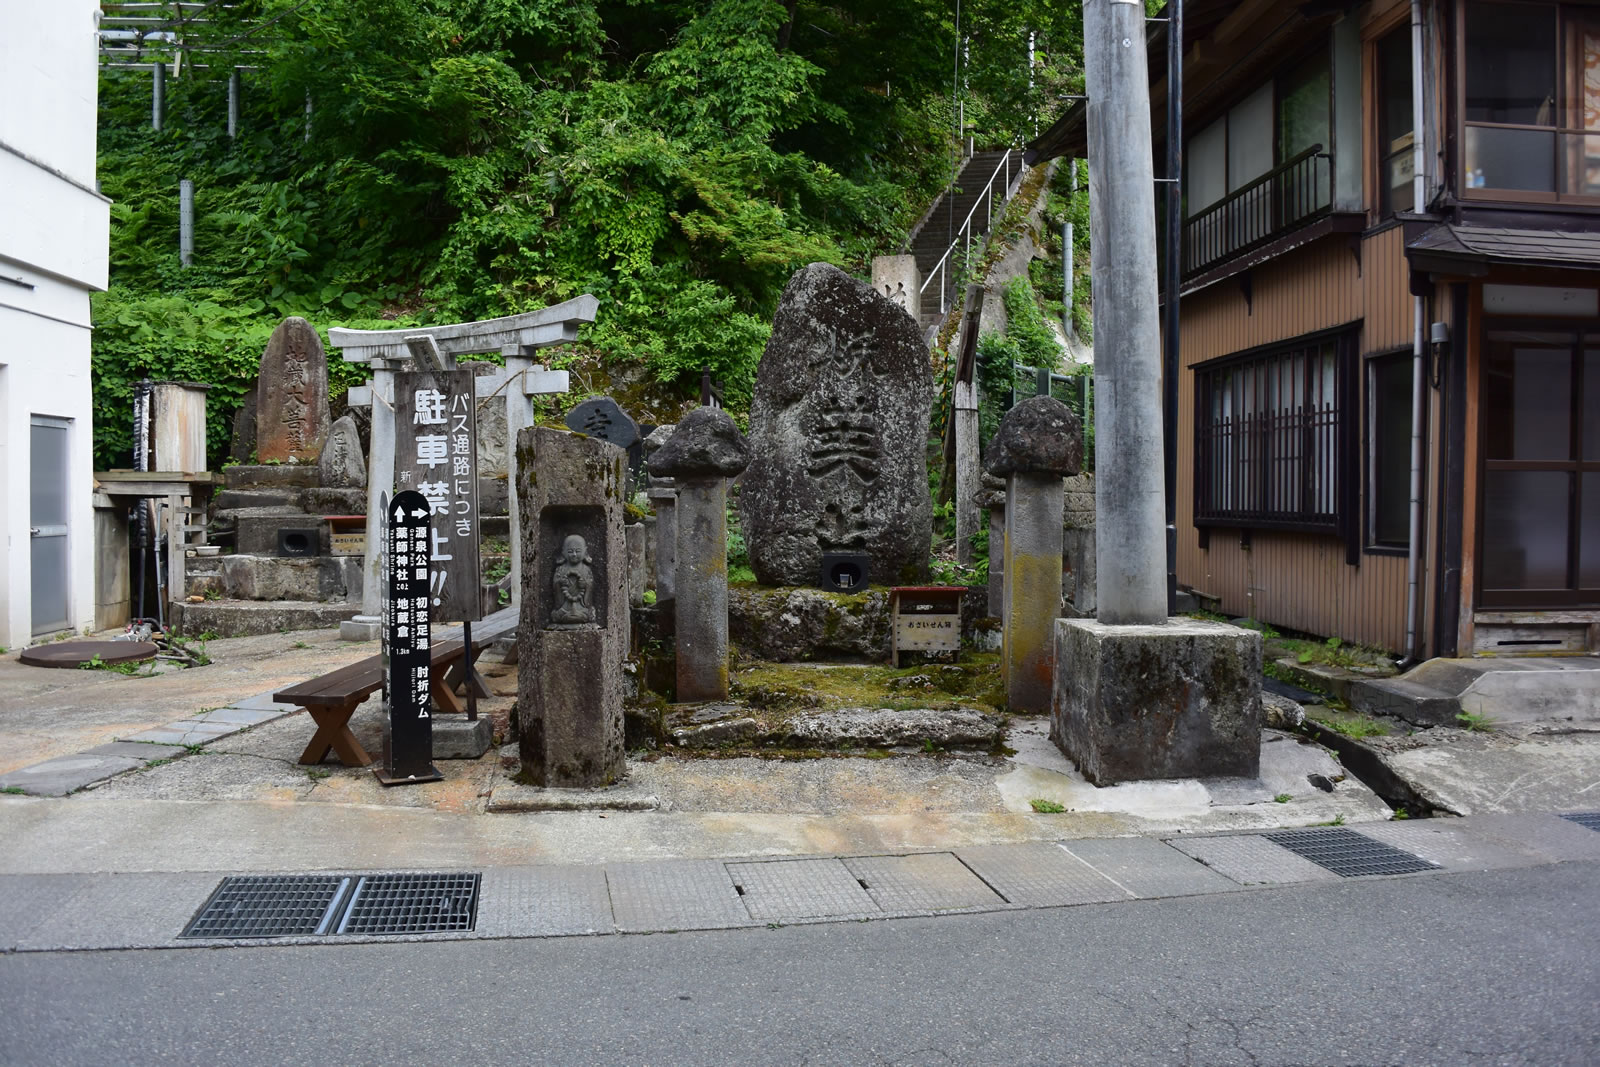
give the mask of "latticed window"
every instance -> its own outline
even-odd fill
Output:
[[[1197,367],[1196,525],[1297,528],[1343,532],[1347,395],[1352,346],[1350,334],[1320,337],[1269,350],[1224,359]]]

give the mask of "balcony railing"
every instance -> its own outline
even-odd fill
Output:
[[[1186,220],[1184,234],[1183,274],[1188,277],[1225,259],[1251,249],[1330,212],[1333,200],[1331,156],[1316,144]]]

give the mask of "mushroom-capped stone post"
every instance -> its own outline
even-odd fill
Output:
[[[676,700],[681,703],[728,698],[728,605],[726,505],[728,479],[746,469],[750,450],[732,419],[722,410],[703,406],[680,420],[668,441],[651,455],[648,465],[652,475],[675,478],[677,492],[675,521],[675,620]]]
[[[1015,473],[1048,474],[1064,477],[1081,473],[1083,453],[1082,431],[1079,419],[1062,402],[1043,394],[1023,401],[1007,413],[989,447],[985,468],[989,474],[1004,477]]]
[[[1006,478],[1002,611],[1004,631],[1003,664],[1009,706],[1013,711],[1040,714],[1049,712],[1053,695],[1054,625],[1061,608],[1064,476],[1080,471],[1082,448],[1078,421],[1060,401],[1041,395],[1018,404],[1004,418],[989,451],[987,471]]]
[[[649,456],[648,465],[650,474],[681,479],[716,476],[727,478],[741,473],[749,463],[750,454],[747,442],[730,416],[720,408],[700,407],[680,421],[665,443]]]

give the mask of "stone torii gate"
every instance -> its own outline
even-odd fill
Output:
[[[587,294],[545,309],[496,319],[446,325],[388,330],[329,329],[329,342],[347,362],[369,364],[371,372],[367,385],[349,388],[347,395],[351,407],[371,407],[371,442],[367,483],[369,527],[366,543],[363,615],[376,616],[380,610],[382,582],[379,568],[379,538],[375,536],[370,517],[383,515],[381,497],[393,493],[395,462],[394,376],[404,360],[414,357],[454,367],[456,356],[497,351],[505,358],[505,369],[476,378],[476,395],[481,398],[504,392],[507,402],[507,431],[512,589],[513,605],[521,602],[520,507],[516,492],[516,443],[519,430],[534,423],[532,396],[567,392],[570,375],[533,362],[537,350],[576,340],[579,325],[594,321],[599,302],[594,296]]]

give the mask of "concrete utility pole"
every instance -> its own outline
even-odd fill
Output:
[[[1089,0],[1083,5],[1091,208],[1091,265],[1096,304],[1096,353],[1095,368],[1097,468],[1098,621],[1112,625],[1154,623],[1167,619],[1163,481],[1162,408],[1153,168],[1144,8],[1138,0]]]
[[[236,139],[238,134],[240,113],[241,81],[239,72],[235,70],[230,73],[228,85],[228,124],[227,131],[230,139]]]

